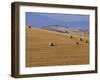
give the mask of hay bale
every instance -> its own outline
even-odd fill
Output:
[[[76,42],[77,46],[79,43],[80,42]]]
[[[31,26],[28,27],[31,28]]]
[[[88,43],[88,40],[84,41],[87,43]]]
[[[49,43],[50,46],[54,46],[54,43],[52,42]]]
[[[82,38],[80,38],[80,41],[82,41]]]
[[[73,36],[70,36],[70,38],[73,38]]]

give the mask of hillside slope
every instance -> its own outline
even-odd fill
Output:
[[[34,28],[28,29],[30,28],[26,28],[26,67],[41,66],[46,66],[63,65],[70,65],[85,64],[89,64],[89,44],[84,42],[86,41],[84,40],[88,40],[88,37],[80,36],[74,34],[64,33],[55,32],[41,29]],[[49,45],[51,42],[54,43],[54,46],[51,46]],[[80,38],[84,39],[82,40],[84,41],[79,41]],[[79,43],[77,46],[76,42],[80,42]],[[73,38],[70,38],[70,36],[73,36]]]

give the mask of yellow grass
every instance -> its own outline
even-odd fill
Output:
[[[88,40],[88,37],[86,37],[74,34],[66,33],[62,33],[50,31],[41,29],[31,28],[32,29],[27,28],[26,31],[26,67],[42,66],[46,66],[63,65],[72,65],[85,64],[89,64],[89,43],[85,43],[85,40]],[[56,45],[54,46],[50,46],[49,43],[52,42]],[[80,38],[84,39],[82,40],[84,41],[79,41]],[[78,40],[79,44],[77,46],[76,43]],[[70,36],[74,36],[73,37],[71,40]]]

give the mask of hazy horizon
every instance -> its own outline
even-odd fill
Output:
[[[91,16],[87,15],[82,15],[70,14],[66,14],[52,13],[38,13],[30,12],[26,12],[25,17],[26,15],[26,26],[38,27],[39,28],[48,26],[53,25],[59,25],[65,27],[80,28],[84,30],[88,30],[89,32],[89,17]]]

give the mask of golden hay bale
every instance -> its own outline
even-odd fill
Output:
[[[88,40],[84,41],[87,43],[88,43]]]
[[[54,46],[54,43],[52,42],[49,43],[50,46]]]
[[[31,26],[28,27],[31,28]]]
[[[80,42],[76,42],[77,46],[79,43]]]
[[[80,41],[82,41],[82,38],[80,38]]]
[[[70,36],[70,38],[73,38],[73,36]]]

